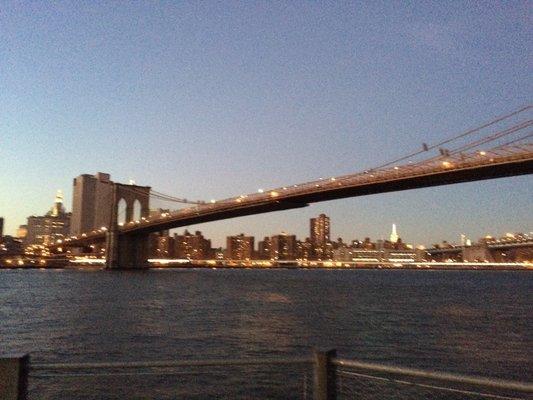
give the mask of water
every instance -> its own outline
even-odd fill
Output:
[[[0,353],[31,353],[33,361],[54,362],[234,358],[286,355],[307,355],[312,347],[336,348],[340,356],[409,367],[424,368],[526,381],[532,381],[533,331],[531,299],[533,274],[522,271],[305,270],[195,270],[154,270],[142,272],[9,270],[0,271]],[[198,398],[213,397],[227,386],[235,392],[227,397],[237,397],[248,389],[272,398],[283,392],[283,372],[242,370],[232,373],[236,379],[254,380],[256,387],[228,380],[227,371],[213,369],[211,374],[192,375],[188,382],[176,387],[176,378],[122,378],[36,379],[32,381],[32,398],[105,398],[131,398],[138,397],[169,398],[185,396],[184,386],[194,393],[200,387],[213,392],[198,394]],[[303,379],[290,377],[292,390],[303,385]]]

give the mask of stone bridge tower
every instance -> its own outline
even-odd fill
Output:
[[[127,235],[119,233],[119,226],[124,225],[132,221],[140,220],[149,216],[149,207],[150,187],[124,184],[111,182],[112,198],[112,207],[109,227],[106,238],[106,268],[113,269],[129,269],[142,268],[146,267],[146,261],[148,257],[149,249],[149,244],[148,235],[144,234],[131,234]]]

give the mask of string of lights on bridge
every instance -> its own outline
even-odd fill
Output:
[[[285,197],[332,189],[342,186],[351,186],[382,181],[409,175],[434,173],[440,170],[451,170],[493,163],[501,159],[514,158],[533,159],[533,143],[525,142],[533,136],[530,128],[533,124],[533,120],[526,118],[507,127],[495,131],[478,138],[472,138],[486,129],[531,111],[533,107],[529,105],[505,115],[498,117],[479,126],[431,145],[423,143],[422,149],[359,173],[329,178],[267,190],[258,189],[257,193],[242,195],[222,200],[192,201],[152,190],[150,192],[150,198],[175,203],[190,204],[194,207],[183,208],[175,211],[163,212],[153,219],[143,217],[120,225],[129,230],[137,225],[155,224],[166,218],[179,217],[190,214],[194,214],[238,206],[243,203],[251,204],[263,201],[280,200]],[[438,155],[415,162],[414,158],[438,148]],[[140,195],[146,194],[132,186],[128,189],[125,184],[122,188]],[[91,235],[100,235],[106,232],[107,228],[103,227],[88,234]],[[467,138],[472,140],[452,148],[449,145]],[[75,236],[65,241],[80,239]],[[401,161],[407,161],[407,164],[397,165]],[[488,143],[495,147],[487,148]],[[87,233],[80,236],[86,238]],[[482,145],[486,149],[479,149]]]

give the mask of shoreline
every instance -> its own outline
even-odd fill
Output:
[[[161,270],[215,270],[220,269],[243,270],[332,270],[336,271],[345,270],[408,270],[427,271],[429,270],[450,271],[533,271],[533,267],[502,265],[493,264],[469,266],[461,265],[454,266],[450,265],[409,265],[401,266],[379,265],[347,266],[262,266],[233,266],[221,265],[213,266],[191,265],[180,264],[169,266],[153,265],[146,268],[117,269],[112,271],[138,271]],[[12,266],[1,266],[0,270],[75,270],[98,271],[107,271],[103,266],[89,265],[48,266],[36,265],[16,265]]]

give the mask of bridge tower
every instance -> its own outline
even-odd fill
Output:
[[[137,219],[146,218],[149,216],[149,207],[150,187],[133,185],[129,185],[111,182],[112,188],[112,195],[110,223],[106,235],[106,269],[137,269],[147,267],[147,260],[149,252],[149,237],[147,233],[133,234],[121,233],[119,229],[119,204],[125,204],[125,208],[122,210],[125,214],[123,226]]]

